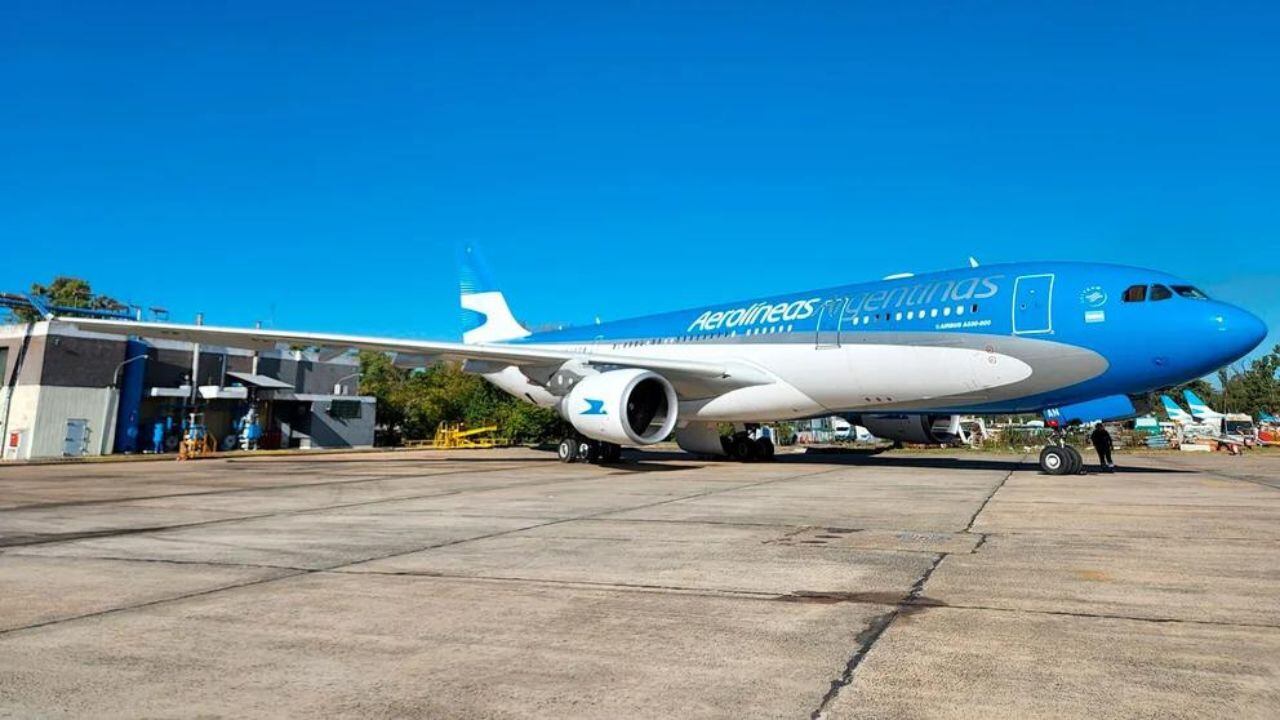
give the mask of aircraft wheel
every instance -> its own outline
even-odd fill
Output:
[[[1084,474],[1084,460],[1079,450],[1070,445],[1066,445],[1064,448],[1071,457],[1071,466],[1066,474]]]
[[[1061,475],[1066,474],[1071,464],[1070,456],[1064,448],[1053,446],[1047,446],[1042,451],[1040,455],[1039,462],[1042,472],[1051,475]]]
[[[600,444],[593,440],[585,439],[578,442],[577,453],[579,459],[584,462],[590,463],[594,463],[600,458]]]
[[[578,453],[578,445],[577,441],[571,438],[565,438],[560,441],[558,448],[558,457],[561,462],[568,463],[572,463],[577,459]]]
[[[775,449],[772,441],[766,438],[760,438],[754,441],[755,447],[755,453],[758,459],[762,461],[770,461],[774,458]]]

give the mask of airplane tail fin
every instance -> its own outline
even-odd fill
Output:
[[[502,292],[497,288],[478,249],[470,244],[460,248],[460,303],[462,310],[463,343],[470,344],[505,341],[529,336],[530,332],[515,319]]]
[[[1160,398],[1166,413],[1170,420],[1174,422],[1186,422],[1191,419],[1187,412],[1182,409],[1174,400],[1167,395],[1161,395]]]
[[[1183,395],[1192,414],[1197,417],[1215,417],[1220,414],[1213,410],[1192,391],[1184,388]]]

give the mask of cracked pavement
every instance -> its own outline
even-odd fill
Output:
[[[1061,477],[1039,475],[1030,457],[950,452],[780,456],[775,463],[738,465],[656,452],[635,453],[621,466],[561,465],[549,452],[498,450],[444,453],[425,451],[164,462],[0,466],[0,718],[53,717],[767,717],[796,718],[1277,717],[1280,702],[1280,454],[1120,456],[1121,474]]]

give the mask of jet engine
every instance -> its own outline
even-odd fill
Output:
[[[651,371],[639,369],[621,369],[588,376],[579,381],[561,401],[559,409],[561,415],[572,424],[577,431],[592,439],[623,445],[648,445],[664,440],[672,431],[677,421],[678,401],[674,387],[663,377]]]
[[[855,421],[877,437],[888,440],[922,444],[950,444],[961,439],[960,415],[892,414],[863,414]]]

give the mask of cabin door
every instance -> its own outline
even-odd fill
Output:
[[[848,302],[848,298],[841,297],[827,300],[820,304],[815,333],[815,347],[819,349],[840,347],[841,341],[841,326],[843,322],[844,310]]]
[[[1052,332],[1051,312],[1052,308],[1052,293],[1054,281],[1054,274],[1022,275],[1015,280],[1012,315],[1012,333],[1017,334],[1043,334]]]

